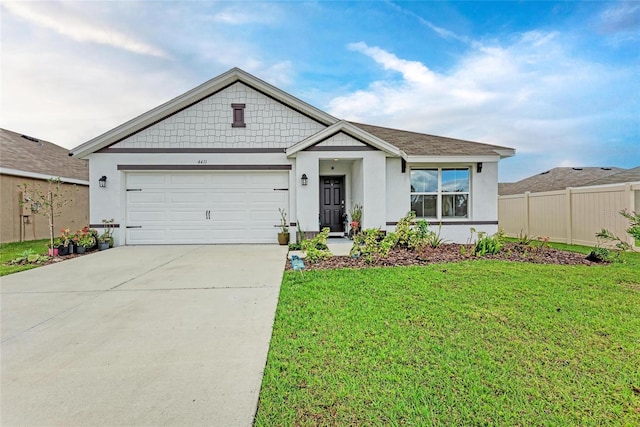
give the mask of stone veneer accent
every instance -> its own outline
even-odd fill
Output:
[[[109,148],[141,148],[145,149],[182,148],[286,148],[322,130],[325,126],[242,83],[238,82],[211,96],[121,141]],[[246,128],[232,127],[233,119],[232,103],[242,103],[247,104],[244,111]]]

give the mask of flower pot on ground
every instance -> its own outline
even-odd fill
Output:
[[[69,255],[69,247],[67,246],[62,245],[58,247],[58,253],[60,256],[64,256]]]
[[[90,250],[96,246],[97,239],[95,238],[93,233],[91,233],[89,228],[85,227],[79,234],[78,243],[78,253],[84,253]]]
[[[288,228],[288,224],[285,210],[281,208],[278,208],[281,217],[280,222],[280,226],[279,226],[281,230],[278,234],[278,241],[280,245],[288,245],[289,243],[290,236]]]
[[[84,254],[86,252],[86,248],[83,246],[77,246],[76,251],[77,254]]]
[[[54,257],[59,256],[59,251],[57,247],[55,248],[48,248],[48,255]]]
[[[101,251],[108,249],[109,249],[109,242],[107,241],[99,241],[98,244],[98,249]]]
[[[278,243],[281,245],[288,245],[290,240],[290,233],[286,232],[282,232],[278,233]]]

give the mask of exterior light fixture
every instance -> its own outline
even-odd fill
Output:
[[[482,171],[483,164],[482,162],[478,162],[476,166],[477,166],[477,173],[481,173]]]
[[[105,188],[106,186],[107,178],[106,176],[102,176],[99,180],[99,185],[101,188]]]
[[[304,172],[301,177],[301,180],[302,186],[306,186],[308,182],[308,178],[306,174]]]

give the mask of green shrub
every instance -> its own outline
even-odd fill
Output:
[[[477,238],[473,245],[472,252],[474,256],[484,256],[488,254],[496,254],[500,252],[504,246],[504,232],[500,230],[492,236],[487,235],[487,233],[482,231],[478,232],[473,228],[471,228],[471,238],[473,241],[473,235],[477,233]]]
[[[326,244],[330,229],[326,227],[312,239],[306,239],[301,242],[301,249],[307,253],[305,258],[308,262],[313,263],[327,259],[333,256]]]

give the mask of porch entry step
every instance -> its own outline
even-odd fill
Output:
[[[343,238],[345,237],[345,233],[343,232],[330,232],[329,234],[329,238]]]

